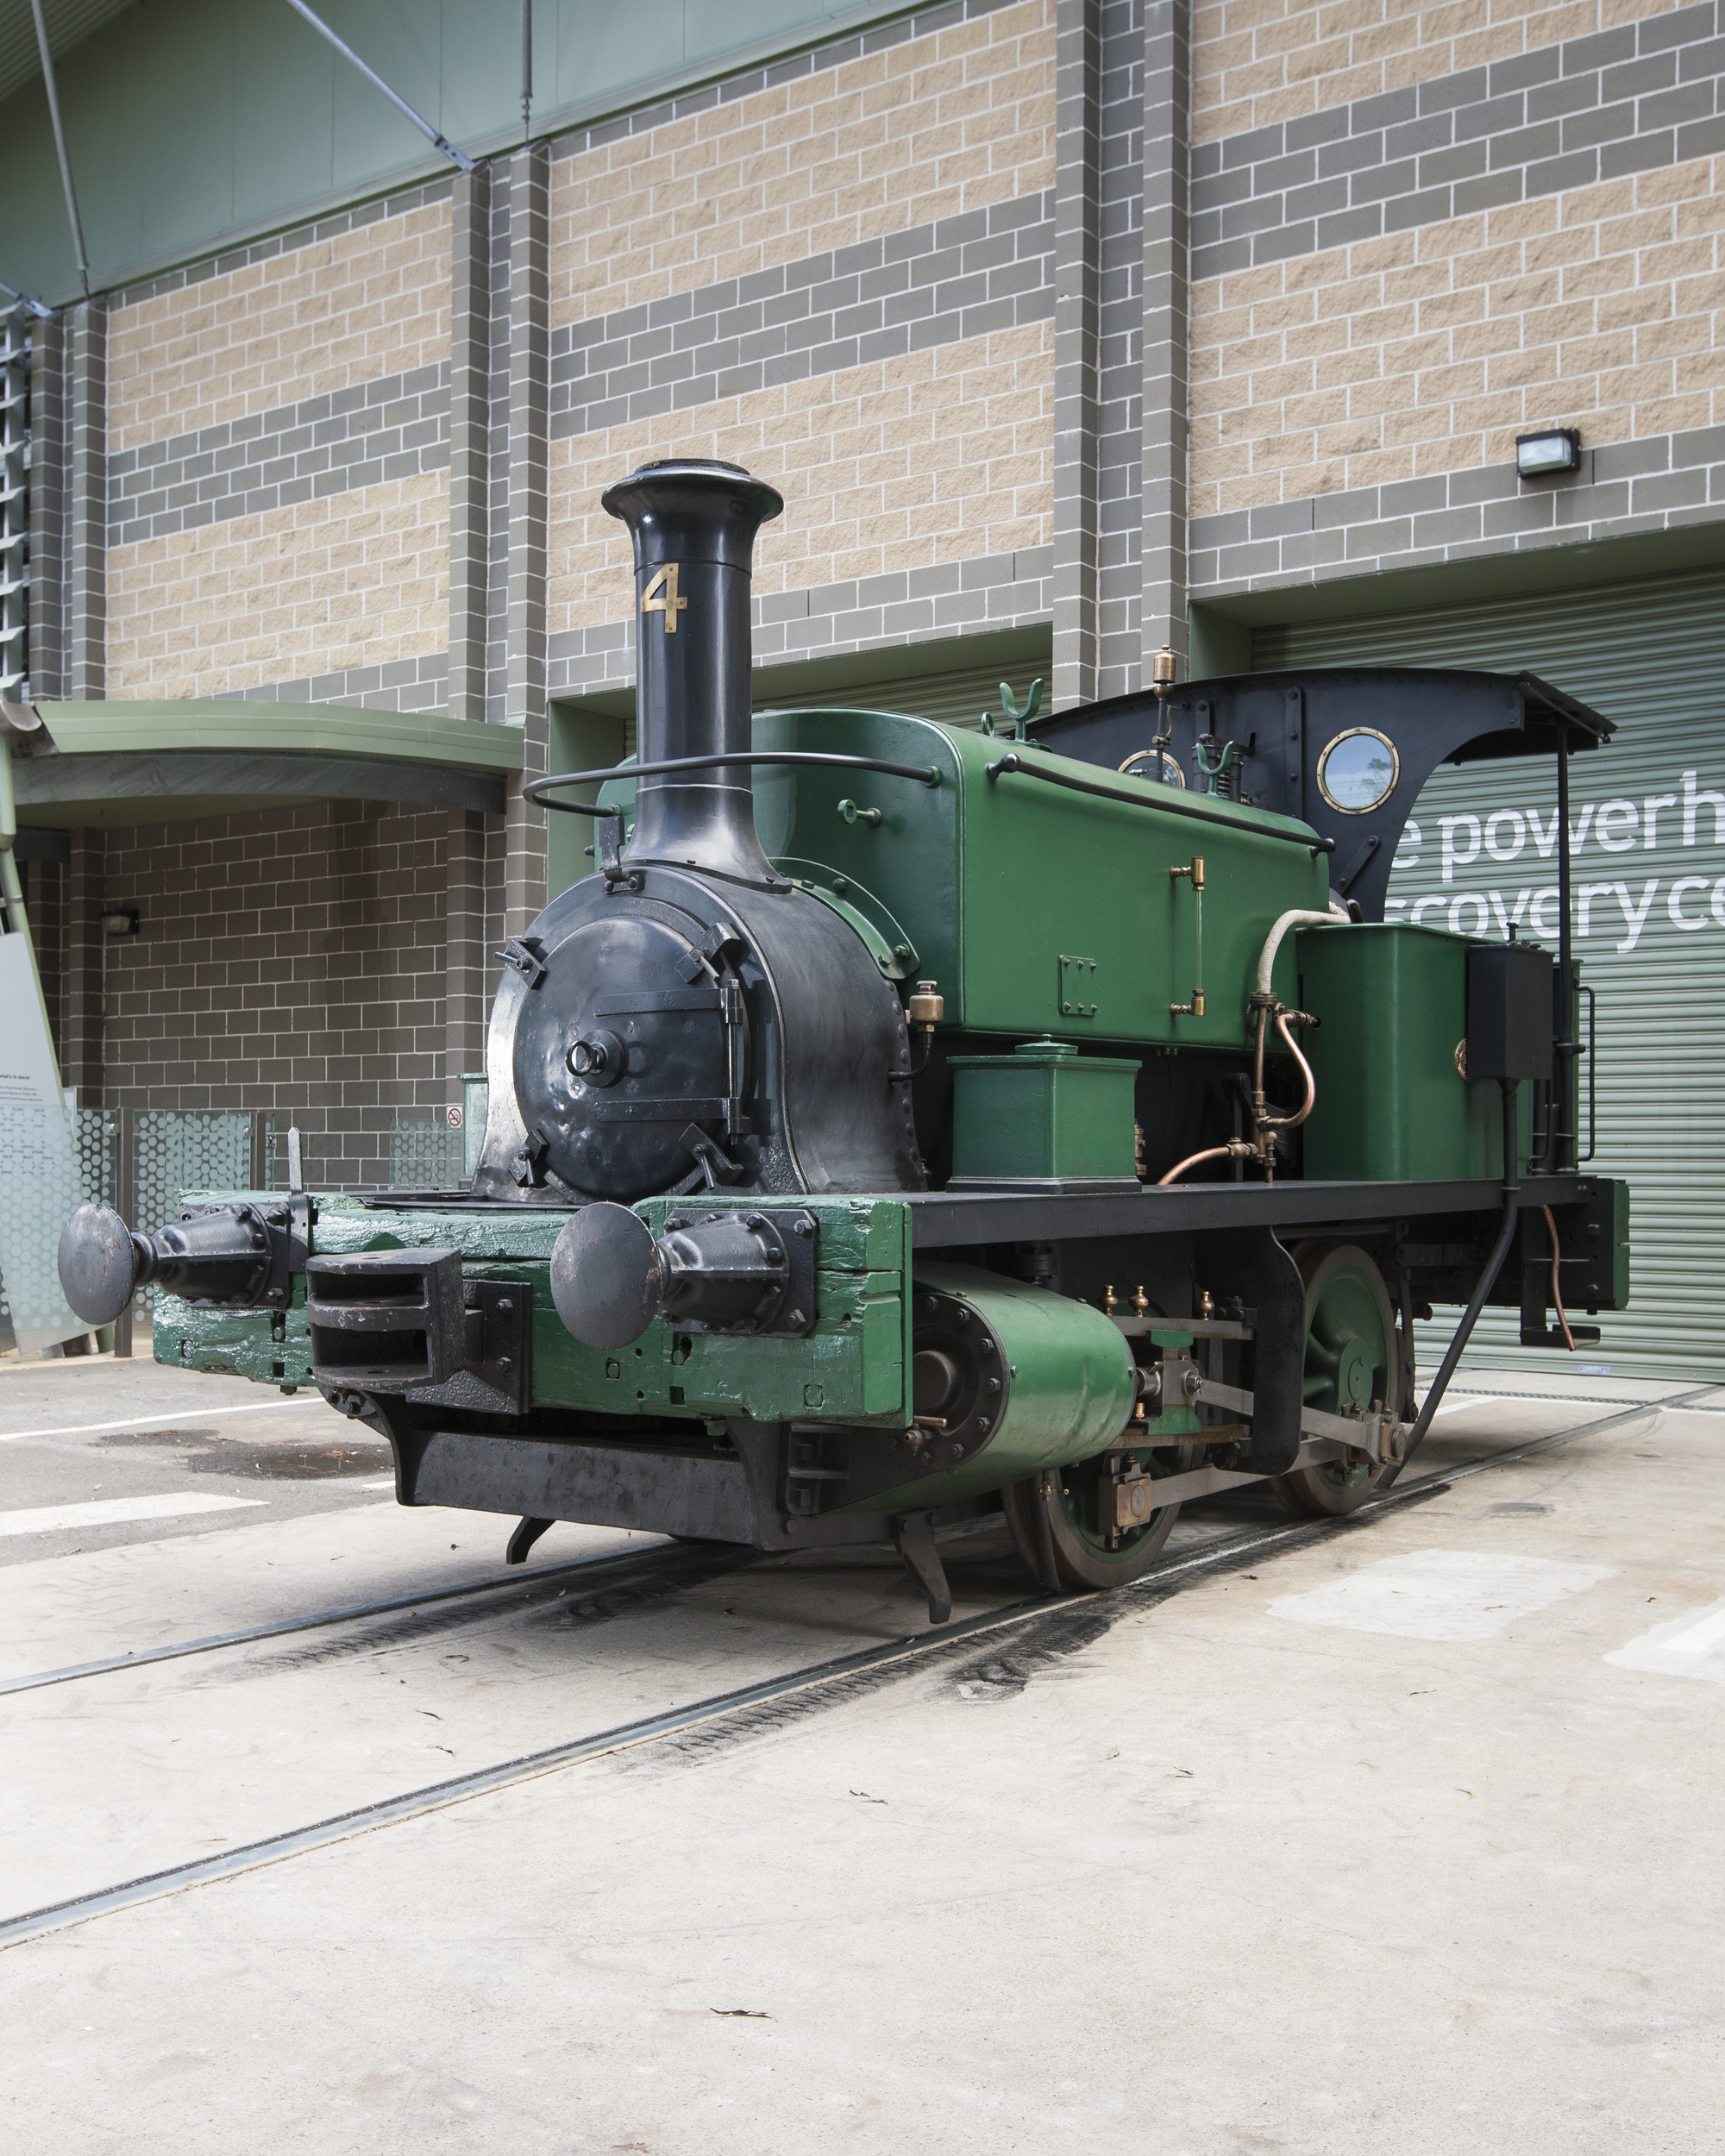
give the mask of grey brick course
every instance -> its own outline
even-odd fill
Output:
[[[757,667],[818,655],[887,648],[945,638],[969,629],[1040,624],[1052,619],[1053,548],[1042,548],[762,596],[754,607],[753,651]],[[549,640],[549,689],[553,696],[627,686],[634,680],[636,656],[632,624],[624,622],[562,632]]]
[[[950,218],[563,328],[552,335],[549,417],[552,438],[565,438],[1048,317],[1054,310],[1052,197],[1044,194]]]
[[[213,701],[344,703],[398,711],[443,711],[448,697],[449,665],[447,653],[439,653],[416,659],[285,681],[218,695]]]
[[[353,388],[122,452],[110,452],[106,461],[109,544],[121,546],[165,536],[197,525],[268,511],[293,503],[442,468],[448,463],[448,370],[446,364],[423,367]]]
[[[1725,0],[1705,3],[1277,125],[1261,127],[1194,151],[1191,190],[1192,278],[1211,278],[1307,253],[1718,154],[1725,146]]]
[[[1725,428],[1714,427],[1584,450],[1582,471],[1561,479],[1522,482],[1510,463],[1195,518],[1190,527],[1192,592],[1196,599],[1299,584],[1329,575],[1358,573],[1661,530],[1716,517],[1725,498]]]

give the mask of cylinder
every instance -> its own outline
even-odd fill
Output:
[[[750,744],[750,589],[753,544],[760,524],[781,513],[783,500],[774,488],[733,465],[690,458],[648,464],[606,489],[602,505],[628,527],[635,550],[637,749],[640,764],[748,750]],[[772,879],[756,832],[749,768],[720,766],[707,770],[638,780],[628,861],[692,866],[759,884]]]
[[[877,1510],[932,1508],[994,1489],[1046,1468],[1088,1459],[1117,1442],[1126,1428],[1136,1401],[1136,1372],[1130,1348],[1116,1326],[1092,1307],[1029,1284],[960,1263],[919,1263],[914,1282],[913,1373],[918,1447],[905,1482],[857,1500],[857,1507]]]

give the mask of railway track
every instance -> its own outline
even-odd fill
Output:
[[[474,1582],[458,1587],[347,1606],[1,1680],[0,1697],[348,1624],[489,1596],[504,1602],[536,1600],[543,1589],[578,1583],[597,1592],[704,1580],[755,1561],[760,1553],[749,1550],[678,1548],[674,1545],[582,1560]]]
[[[578,1737],[239,1846],[0,1920],[0,1950],[145,1902],[250,1871],[603,1756],[649,1745],[795,1695],[837,1687],[903,1665],[932,1662],[986,1636],[1027,1626],[1063,1605],[1041,1595],[898,1640],[822,1660],[674,1708]],[[1397,1483],[1344,1518],[1298,1520],[1244,1531],[1172,1558],[1134,1583],[1085,1598],[1084,1607],[1111,1617],[1170,1596],[1208,1575],[1352,1532],[1397,1507],[1440,1495],[1461,1481],[1570,1442],[1688,1405],[1725,1387],[1706,1383],[1624,1407],[1615,1413]],[[684,1575],[713,1576],[713,1554],[673,1549],[546,1568],[518,1579],[493,1579],[424,1595],[391,1598],[9,1680],[0,1692],[17,1693],[391,1614],[492,1594],[505,1599],[532,1599],[546,1584],[574,1577],[590,1584],[677,1583]],[[720,1572],[755,1561],[757,1552],[740,1551],[717,1565]]]

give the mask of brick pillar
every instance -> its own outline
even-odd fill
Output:
[[[490,171],[485,165],[456,178],[453,192],[451,285],[449,658],[448,711],[455,718],[481,720],[486,717],[485,676],[486,667],[491,298]]]
[[[1164,643],[1172,646],[1183,672],[1188,647],[1187,507],[1189,425],[1189,150],[1190,96],[1189,0],[1149,0],[1145,32],[1141,517],[1142,644],[1146,679],[1152,654]]]
[[[71,310],[66,340],[66,594],[64,617],[66,697],[70,700],[100,699],[105,695],[106,396],[106,312],[101,302],[87,302]]]
[[[492,296],[492,192],[489,166],[455,179],[452,205],[450,447],[449,711],[453,718],[481,722],[487,718],[486,669],[491,548],[489,542]],[[461,1073],[483,1068],[486,1000],[485,908],[486,817],[455,810],[448,816],[445,837],[444,1099],[449,1106],[461,1103]]]
[[[64,902],[61,927],[60,1044],[61,1085],[78,1087],[79,1107],[103,1106],[104,956],[101,922],[105,882],[105,837],[101,829],[81,829],[72,832],[70,856],[63,872]]]
[[[510,160],[508,323],[507,544],[504,626],[506,716],[524,725],[523,780],[543,774],[547,768],[546,618],[548,476],[549,152],[543,142],[525,147]],[[521,794],[518,781],[512,784],[506,810],[505,878],[505,932],[521,934],[543,905],[545,887],[545,814]]]
[[[1094,699],[1096,693],[1097,666],[1100,202],[1099,198],[1101,43],[1099,10],[1093,0],[1057,0],[1056,70],[1056,260],[1052,709],[1063,709]]]
[[[484,1069],[488,1006],[486,925],[486,825],[490,819],[477,812],[453,812],[448,815],[446,843],[445,1093],[450,1104],[461,1103],[460,1074]]]

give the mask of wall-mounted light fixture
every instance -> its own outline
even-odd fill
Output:
[[[1516,436],[1517,474],[1522,479],[1551,476],[1579,469],[1581,437],[1578,429],[1552,428]]]
[[[141,918],[139,908],[110,906],[104,908],[101,917],[101,927],[104,935],[111,937],[135,936],[140,932]]]

